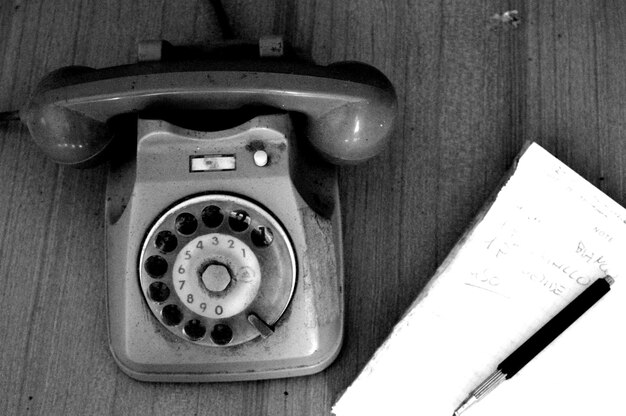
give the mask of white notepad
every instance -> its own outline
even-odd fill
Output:
[[[337,416],[402,415],[450,416],[463,399],[486,377],[494,371],[499,363],[591,283],[609,272],[615,279],[612,290],[522,370],[464,413],[468,416],[614,415],[626,413],[626,291],[626,267],[626,210],[612,200],[534,142],[525,147],[509,177],[437,271],[430,282],[362,372],[332,409]]]

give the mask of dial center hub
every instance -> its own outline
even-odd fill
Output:
[[[231,276],[226,266],[218,263],[216,264],[210,264],[201,274],[201,280],[206,289],[213,292],[221,292],[227,288],[231,281]]]
[[[173,266],[175,284],[174,288],[178,296],[187,308],[200,315],[210,319],[224,319],[239,314],[254,302],[261,286],[262,274],[258,258],[249,245],[235,236],[222,233],[210,233],[197,236],[180,249]]]

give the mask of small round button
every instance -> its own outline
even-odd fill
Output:
[[[254,154],[253,156],[254,162],[257,166],[262,167],[266,166],[268,162],[268,153],[263,150],[257,150]]]
[[[231,277],[229,271],[224,265],[220,264],[210,264],[204,271],[201,275],[201,279],[204,285],[209,291],[218,292],[224,291],[231,281]]]

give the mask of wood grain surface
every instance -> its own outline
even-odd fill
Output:
[[[346,319],[345,345],[335,363],[324,372],[308,377],[252,382],[189,385],[136,382],[122,373],[109,354],[106,330],[103,215],[106,166],[84,171],[60,167],[47,160],[30,140],[26,128],[13,121],[0,127],[0,414],[231,415],[324,415],[362,368],[427,281],[502,176],[525,140],[535,140],[623,205],[626,201],[625,165],[626,103],[626,3],[616,0],[554,0],[518,1],[489,0],[345,1],[223,1],[237,37],[253,39],[266,34],[284,34],[287,40],[322,64],[340,60],[367,61],[384,72],[395,85],[399,100],[399,124],[389,147],[378,157],[361,165],[340,168],[344,228]],[[207,1],[172,0],[154,1],[122,1],[7,0],[0,2],[0,111],[19,109],[43,74],[65,65],[109,66],[135,62],[137,40],[164,38],[175,44],[217,43],[221,36],[215,15]],[[517,9],[520,23],[516,26],[493,19],[494,14]]]

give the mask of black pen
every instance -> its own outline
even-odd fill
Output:
[[[497,369],[476,388],[470,394],[455,411],[453,416],[458,416],[472,405],[477,402],[505,380],[511,378],[591,307],[610,290],[610,286],[615,282],[611,276],[606,276],[598,279],[585,290],[517,349],[498,365]]]

